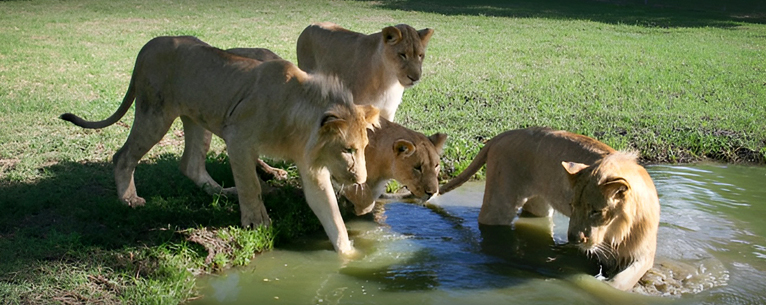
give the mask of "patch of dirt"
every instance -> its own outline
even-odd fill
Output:
[[[208,254],[205,260],[205,264],[210,265],[217,254],[223,254],[229,258],[233,253],[233,250],[230,239],[224,239],[220,237],[217,230],[210,230],[207,228],[202,228],[200,229],[193,229],[182,231],[181,233],[185,234],[187,240],[203,246],[207,250]],[[223,267],[222,265],[217,267]]]

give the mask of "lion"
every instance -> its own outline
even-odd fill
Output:
[[[374,207],[374,202],[385,192],[387,184],[392,178],[404,185],[417,200],[426,201],[439,192],[440,158],[447,135],[442,133],[436,133],[428,137],[423,134],[381,118],[379,128],[368,131],[369,144],[365,149],[368,179],[365,183],[361,184],[348,185],[342,188],[341,194],[353,204],[356,215],[363,215],[371,212]]]
[[[426,201],[438,192],[438,176],[440,172],[440,158],[447,135],[442,133],[437,133],[427,137],[423,134],[412,130],[384,118],[380,118],[380,126],[368,131],[369,143],[365,149],[365,154],[368,178],[366,183],[340,186],[340,193],[353,204],[356,215],[363,215],[372,211],[375,201],[385,192],[387,183],[393,178],[404,185],[417,200]],[[236,48],[225,50],[228,52],[262,61],[276,60],[282,58],[271,50],[263,48]]]
[[[378,124],[378,111],[375,107],[354,105],[352,95],[337,79],[306,73],[288,61],[280,60],[263,62],[230,54],[190,36],[153,38],[139,52],[127,92],[119,108],[107,119],[96,122],[86,121],[68,112],[60,117],[83,128],[102,128],[114,124],[125,114],[135,99],[135,120],[125,145],[114,154],[115,176],[119,199],[132,207],[144,205],[146,201],[137,195],[133,175],[137,163],[166,133],[175,119],[180,116],[184,126],[185,146],[180,165],[181,171],[198,185],[209,191],[222,189],[208,174],[204,166],[205,155],[209,147],[210,132],[224,139],[228,151],[241,213],[241,222],[244,227],[271,224],[261,196],[261,187],[255,169],[258,156],[265,155],[294,162],[298,168],[307,202],[321,222],[336,251],[345,255],[355,253],[339,211],[331,179],[344,183],[364,183],[367,177],[364,150],[368,142],[367,130]]]
[[[393,122],[397,108],[401,102],[404,89],[415,85],[421,78],[421,71],[427,45],[435,30],[428,28],[417,30],[406,24],[386,27],[380,32],[367,35],[351,31],[329,22],[310,25],[302,31],[297,41],[297,61],[300,68],[308,72],[318,72],[336,75],[351,89],[356,105],[373,105],[379,108],[381,117]]]
[[[568,232],[569,244],[575,245],[588,254],[594,256],[602,265],[609,284],[620,290],[630,290],[653,264],[655,253],[660,210],[658,196],[652,180],[644,168],[637,163],[636,153],[617,151],[603,143],[585,136],[546,128],[529,128],[507,131],[493,138],[483,147],[469,166],[455,178],[440,188],[440,193],[446,193],[464,183],[486,163],[486,187],[478,222],[485,225],[511,225],[518,211],[536,216],[551,216],[553,209],[570,218]]]

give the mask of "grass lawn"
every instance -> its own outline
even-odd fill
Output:
[[[134,210],[118,203],[110,158],[126,139],[132,119],[132,110],[119,124],[100,130],[85,130],[57,119],[61,113],[72,112],[91,120],[106,118],[116,109],[126,90],[137,52],[150,38],[162,35],[193,35],[219,48],[265,47],[294,62],[296,38],[310,22],[331,21],[358,32],[371,33],[397,23],[436,29],[427,49],[422,82],[405,93],[396,121],[423,133],[446,132],[449,136],[443,161],[445,177],[461,172],[486,140],[508,129],[542,125],[592,136],[616,148],[639,150],[643,162],[692,162],[705,159],[766,164],[766,5],[759,1],[644,1],[530,0],[508,1],[296,1],[194,1],[98,0],[64,1],[33,0],[29,1],[0,1],[0,210],[0,299],[11,304],[86,303],[175,304],[195,296],[195,275],[247,263],[253,255],[293,237],[322,228],[302,199],[294,168],[284,162],[275,164],[293,173],[287,182],[271,182],[276,190],[265,198],[274,227],[249,230],[239,229],[239,209],[236,202],[203,193],[177,169],[183,144],[180,121],[175,124],[163,141],[146,156],[135,172],[138,191],[149,203]],[[216,138],[208,159],[208,171],[225,185],[233,185],[223,142]]]

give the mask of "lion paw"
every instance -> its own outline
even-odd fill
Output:
[[[248,228],[255,228],[261,225],[268,226],[272,223],[267,213],[265,208],[261,205],[259,208],[251,209],[242,209],[241,222],[243,227]]]
[[[146,202],[145,199],[144,199],[140,197],[136,196],[134,197],[128,198],[124,198],[123,201],[125,203],[129,206],[135,208],[135,207],[144,206]]]

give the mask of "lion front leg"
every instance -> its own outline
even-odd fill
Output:
[[[317,216],[336,251],[345,256],[353,256],[357,253],[349,240],[347,230],[344,222],[340,214],[337,201],[331,181],[329,172],[326,168],[318,169],[310,169],[299,165],[299,169],[305,195],[307,202],[314,213]]]
[[[653,265],[654,260],[652,253],[651,258],[642,258],[634,262],[606,282],[616,289],[626,291],[632,289],[641,278]]]
[[[260,181],[255,170],[257,154],[249,145],[241,143],[245,141],[232,141],[231,145],[227,142],[231,166],[240,207],[241,215],[241,222],[243,227],[255,227],[259,225],[270,225],[271,221],[267,213],[262,197]]]

